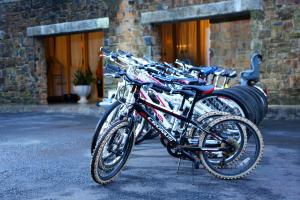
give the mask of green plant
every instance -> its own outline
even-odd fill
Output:
[[[73,84],[76,85],[90,85],[94,80],[92,72],[91,73],[90,69],[86,70],[80,69],[78,69],[74,72],[73,77]]]

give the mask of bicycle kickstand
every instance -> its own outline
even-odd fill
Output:
[[[177,169],[177,172],[176,172],[178,175],[180,167],[181,163],[181,158],[179,158]]]
[[[195,164],[196,163],[192,162],[192,185],[194,185],[194,181],[195,171]]]

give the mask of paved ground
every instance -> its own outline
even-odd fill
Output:
[[[267,121],[262,125],[266,143],[265,156],[262,163],[255,172],[245,179],[237,181],[224,181],[216,179],[202,169],[196,172],[195,182],[192,186],[192,179],[191,164],[187,161],[183,163],[180,174],[176,174],[176,159],[171,158],[157,141],[150,141],[136,147],[126,169],[115,182],[105,187],[97,185],[91,180],[89,165],[90,160],[89,147],[92,134],[97,120],[96,118],[76,115],[58,114],[26,113],[28,114],[0,114],[0,200],[31,199],[48,200],[52,199],[67,200],[122,199],[224,199],[300,199],[300,121],[288,122]]]

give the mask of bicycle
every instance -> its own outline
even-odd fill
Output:
[[[103,56],[107,57],[111,60],[115,61],[117,60],[126,65],[130,72],[132,75],[137,69],[139,70],[137,78],[141,80],[146,80],[155,82],[162,85],[166,84],[176,89],[176,84],[183,84],[181,83],[190,84],[205,84],[205,82],[199,82],[197,78],[173,77],[172,79],[163,77],[164,71],[167,71],[173,74],[179,75],[183,73],[176,69],[162,67],[160,64],[155,64],[154,61],[137,58],[128,53],[118,50],[114,53],[102,47],[101,50],[104,54]],[[229,112],[236,115],[245,116],[240,106],[229,98],[222,98],[224,97],[215,95],[213,96],[208,96],[198,101],[196,108],[198,115],[203,114],[212,110],[220,110]],[[111,121],[111,119],[118,119],[114,113],[119,113],[119,109],[120,103],[116,101],[111,106],[104,114],[102,118],[99,121],[96,127],[91,145],[91,154],[92,154],[100,133]],[[142,94],[145,99],[154,101],[158,101],[167,108],[171,109],[170,104],[173,107],[176,102],[180,102],[180,97],[174,99],[174,95],[171,98],[167,95],[158,93],[154,91],[151,96],[148,91],[143,90]],[[146,139],[150,139],[157,136],[157,132],[150,129],[144,130],[145,125],[147,127],[146,121],[142,119],[142,121],[138,120],[139,125],[136,132],[136,144],[140,143]],[[153,109],[157,116],[167,129],[171,128],[172,121],[166,119],[164,115],[158,111]],[[117,94],[123,93],[119,91],[126,86],[124,81],[118,84]],[[113,69],[117,69],[112,65],[106,65]],[[177,108],[172,108],[178,111],[179,103],[178,103]],[[155,70],[155,65],[159,69]],[[155,74],[150,76],[149,73]],[[123,64],[117,63],[121,66]],[[186,106],[189,107],[190,103]]]
[[[229,115],[218,117],[211,122],[202,124],[192,119],[195,104],[198,98],[212,92],[214,87],[210,85],[201,86],[185,85],[180,89],[172,90],[170,88],[153,83],[139,81],[134,79],[124,71],[117,73],[132,85],[132,98],[126,101],[127,112],[124,113],[123,119],[116,121],[103,132],[98,141],[91,160],[91,172],[93,180],[100,184],[107,184],[114,180],[125,165],[134,146],[134,129],[135,113],[147,121],[163,138],[167,140],[167,149],[179,152],[182,158],[191,160],[196,167],[201,162],[208,171],[215,176],[222,179],[236,179],[241,178],[247,175],[255,169],[262,157],[263,153],[263,139],[261,134],[257,127],[250,121],[242,117]],[[185,96],[192,90],[195,94],[193,98],[192,104],[187,114],[179,114],[160,105],[140,98],[140,94],[141,88],[146,86],[153,89],[180,95]],[[155,115],[148,112],[146,108],[153,108],[170,115],[176,118],[181,125],[178,131],[179,134],[175,134],[168,130],[156,119]],[[186,98],[183,98],[180,108],[184,106]],[[188,134],[192,126],[194,129],[193,134]]]

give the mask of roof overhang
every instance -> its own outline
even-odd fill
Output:
[[[78,32],[90,31],[94,30],[105,29],[109,28],[109,18],[107,17],[103,17],[105,18],[101,18],[91,19],[78,21],[59,23],[55,24],[45,25],[30,27],[27,28],[27,35],[32,37],[35,36],[44,36],[49,35],[64,34]]]
[[[171,9],[148,12],[141,13],[141,22],[144,24],[169,22],[180,21],[198,19],[213,18],[230,16],[239,15],[245,13],[249,13],[252,11],[258,10],[263,11],[263,4],[262,0],[227,0],[229,1],[224,1],[213,3],[193,5],[192,6],[173,8]]]

